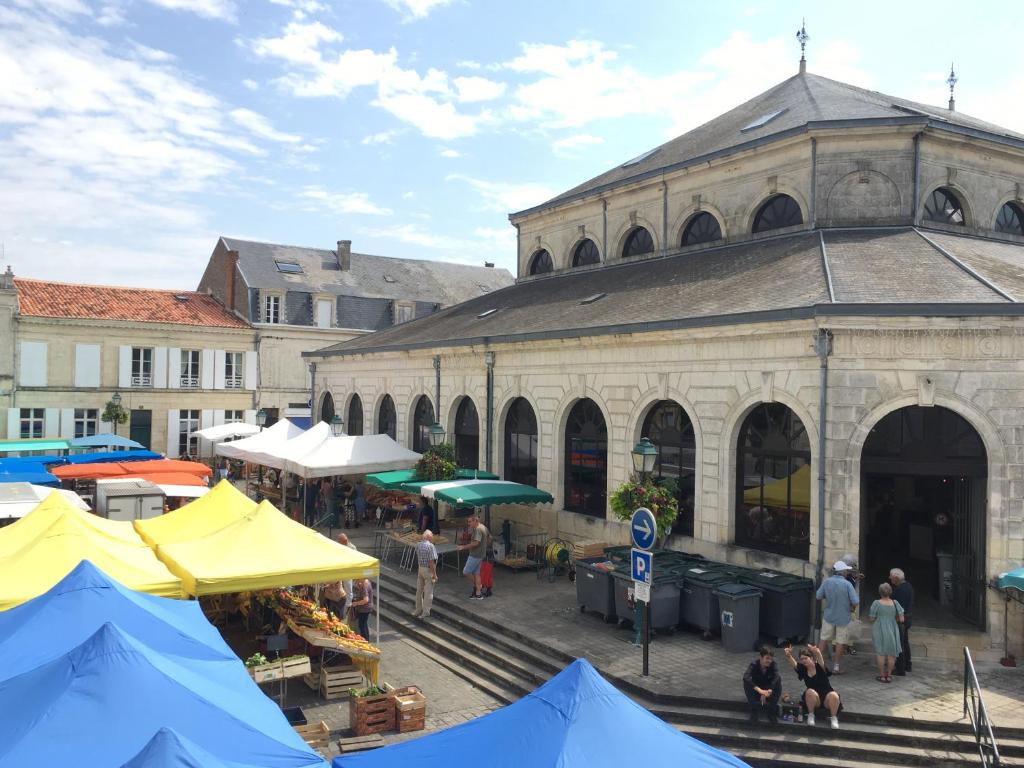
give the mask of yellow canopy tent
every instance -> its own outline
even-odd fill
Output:
[[[755,486],[744,491],[743,498],[745,504],[781,508],[791,507],[798,510],[810,510],[810,493],[811,489],[810,466],[805,464],[793,472],[791,476],[777,479],[767,483],[763,486],[763,502],[761,496],[762,486]]]
[[[0,529],[0,559],[22,548],[52,526],[54,522],[66,517],[77,520],[79,524],[97,536],[115,541],[137,546],[143,544],[129,521],[112,521],[76,507],[60,494],[50,494],[27,514],[12,524]]]
[[[135,529],[145,542],[151,546],[175,544],[202,538],[226,527],[239,520],[256,507],[256,503],[238,490],[228,480],[222,480],[203,496],[176,510],[155,518],[134,521]]]
[[[375,558],[341,545],[289,518],[265,500],[235,522],[200,539],[156,545],[157,557],[165,563],[172,573],[180,577],[186,594],[197,596],[259,590],[296,585],[320,583],[347,579],[370,578],[379,575],[379,563]]]
[[[12,549],[4,537],[4,549],[0,556],[0,610],[6,610],[44,593],[62,579],[83,560],[89,560],[112,578],[131,589],[165,597],[182,597],[181,583],[155,556],[152,550],[138,537],[127,522],[128,533],[108,527],[116,524],[75,508],[58,495],[52,495],[22,520],[36,516],[31,529],[36,535],[29,537],[24,532],[16,534],[21,545]],[[0,532],[0,536],[14,529],[13,525]]]

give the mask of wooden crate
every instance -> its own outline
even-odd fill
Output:
[[[330,729],[324,721],[320,721],[319,723],[313,724],[293,726],[295,730],[309,746],[322,754],[326,754],[330,743]]]
[[[343,738],[338,740],[338,745],[339,753],[344,754],[349,754],[355,752],[378,748],[384,745],[383,738],[378,734],[372,734],[372,735]]]
[[[362,674],[353,664],[333,667],[325,667],[320,670],[319,686],[321,697],[327,700],[332,700],[348,696],[349,689],[363,687],[364,679]]]
[[[396,713],[396,725],[398,733],[404,733],[423,730],[425,729],[425,709],[424,709]]]
[[[261,665],[248,668],[249,673],[255,682],[259,683],[281,679],[302,676],[311,673],[310,659],[307,655],[284,660],[271,662],[265,665]]]
[[[395,705],[393,696],[389,694],[349,699],[350,726],[356,736],[361,736],[395,730]]]
[[[396,724],[398,732],[402,733],[421,730],[425,728],[426,697],[422,693],[418,687],[411,686],[394,690],[393,695],[395,700]]]

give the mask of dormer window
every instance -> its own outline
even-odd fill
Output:
[[[277,295],[268,295],[264,297],[264,311],[262,319],[264,323],[273,324],[279,324],[281,321],[281,297]]]
[[[303,271],[300,264],[293,262],[275,261],[278,272],[293,274],[301,274]]]
[[[399,324],[408,322],[414,319],[414,304],[407,302],[396,302],[395,309],[395,324]]]

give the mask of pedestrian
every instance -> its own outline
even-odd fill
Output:
[[[893,590],[891,584],[884,582],[879,587],[879,597],[871,605],[869,615],[873,623],[872,634],[879,674],[876,678],[879,682],[891,683],[896,660],[901,651],[899,625],[903,620],[903,607],[892,599]]]
[[[471,583],[473,588],[469,599],[483,599],[480,574],[480,568],[486,555],[488,545],[491,537],[487,529],[481,522],[477,514],[472,514],[467,522],[471,535],[471,541],[467,544],[459,545],[457,550],[469,552],[467,558],[463,573]]]
[[[321,489],[319,481],[314,481],[311,479],[305,479],[305,525],[312,527],[317,519],[317,504],[320,498]]]
[[[822,582],[816,593],[817,599],[825,599],[825,607],[822,620],[820,644],[834,642],[832,674],[842,674],[841,663],[846,648],[850,639],[850,627],[853,609],[860,604],[854,587],[844,576],[845,572],[851,570],[849,565],[840,559],[832,566],[833,574]]]
[[[427,530],[434,531],[435,523],[435,512],[431,505],[427,497],[421,497],[421,506],[418,513],[418,532],[422,533]]]
[[[359,528],[361,520],[366,521],[366,506],[365,491],[362,479],[358,477],[350,493],[351,502],[353,506],[356,523],[356,528]]]
[[[774,657],[774,650],[764,645],[759,650],[757,659],[751,662],[743,676],[743,687],[750,709],[750,722],[756,722],[760,712],[764,712],[772,724],[777,723],[779,702],[782,694],[782,683]]]
[[[417,560],[417,582],[414,613],[413,617],[417,619],[424,619],[429,618],[432,605],[434,584],[438,582],[437,566],[438,554],[433,542],[433,533],[428,529],[421,533],[421,539],[417,544],[415,549]]]
[[[353,601],[353,580],[349,579],[342,582],[343,588],[346,594],[343,607],[343,611],[339,616],[344,621],[348,621],[347,617]],[[349,538],[346,533],[340,532],[337,538],[338,543],[358,552],[358,549],[354,543],[350,542]]]
[[[830,680],[831,672],[826,668],[824,658],[818,646],[809,644],[799,652],[799,661],[793,657],[791,645],[786,647],[785,654],[787,659],[796,672],[798,677],[805,685],[804,695],[801,699],[801,710],[805,713],[807,726],[815,726],[815,714],[819,708],[823,707],[829,712],[831,729],[839,729],[838,714],[842,709],[841,695],[833,689]]]
[[[354,598],[352,602],[351,607],[356,616],[358,627],[358,632],[366,641],[370,641],[369,630],[369,619],[373,611],[373,590],[371,582],[366,578],[353,581]]]
[[[332,515],[330,525],[337,522],[332,516],[336,514],[337,508],[337,501],[336,488],[333,477],[325,477],[321,482],[321,495],[323,510],[325,515]]]
[[[889,580],[893,587],[893,599],[903,608],[903,622],[899,624],[901,652],[897,658],[894,674],[901,677],[912,670],[912,659],[909,633],[912,623],[912,617],[914,605],[914,591],[912,585],[907,581],[903,570],[899,568],[894,568],[890,570]]]
[[[340,621],[344,622],[348,603],[350,601],[349,592],[342,581],[335,581],[324,585],[323,592],[324,604]]]

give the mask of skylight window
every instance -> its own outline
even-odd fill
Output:
[[[279,272],[293,274],[301,274],[303,271],[300,264],[293,262],[274,261]]]
[[[497,312],[497,308],[491,308],[477,315],[477,318],[480,319],[487,317]]]
[[[477,283],[478,287],[482,293],[489,293],[492,289],[488,286],[483,284]]]
[[[623,169],[624,168],[635,165],[650,157],[656,153],[661,148],[654,148],[622,164]]]
[[[764,126],[787,111],[787,109],[780,109],[761,116],[741,129],[741,132],[747,132]]]
[[[388,274],[384,274],[383,277],[384,281],[388,283],[392,283],[396,282],[394,278],[390,275]]]
[[[592,295],[580,300],[579,305],[588,305],[594,303],[599,300],[603,298],[608,294],[603,292]]]

